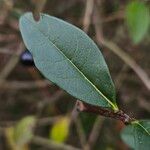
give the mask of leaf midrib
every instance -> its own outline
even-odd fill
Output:
[[[48,38],[48,39],[53,46],[57,49],[59,53],[61,53],[71,64],[83,77],[85,79],[90,83],[93,88],[94,86],[94,88],[107,102],[112,106],[113,110],[118,111],[118,107],[111,102],[97,87],[85,76],[83,72],[81,72],[77,66],[63,53],[59,47],[58,47]],[[33,22],[25,16],[25,17],[28,21],[32,23],[33,27],[34,25],[44,37],[47,37],[37,26],[35,26]]]
[[[139,122],[137,122],[137,126],[138,124],[150,137],[150,132]]]

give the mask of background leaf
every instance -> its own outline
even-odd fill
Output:
[[[121,137],[122,135],[122,138],[128,145],[136,150],[149,150],[150,146],[150,121],[148,120],[144,120],[137,123],[138,122],[136,122],[131,125],[126,126],[122,132]]]
[[[50,131],[50,139],[51,139],[57,142],[64,142],[68,136],[69,135],[69,131],[70,119],[67,117],[62,117],[60,120],[55,123]]]
[[[115,91],[113,83],[110,76],[108,68],[102,55],[95,43],[82,31],[74,26],[59,19],[41,13],[40,21],[36,22],[34,20],[31,13],[27,13],[21,17],[20,22],[20,29],[25,43],[27,47],[33,55],[34,60],[37,67],[44,75],[47,78],[58,85],[72,95],[77,98],[91,104],[110,108],[117,109],[115,102]]]
[[[15,143],[19,146],[27,144],[31,139],[33,137],[33,133],[31,132],[33,132],[33,128],[35,124],[36,119],[34,119],[36,118],[32,116],[28,116],[24,118],[18,122],[14,129],[14,139]]]
[[[28,149],[28,144],[33,136],[33,135],[32,131],[35,124],[35,117],[31,116],[28,116],[24,118],[19,121],[14,127],[10,127],[5,129],[5,133],[8,145],[9,145],[10,149],[15,150],[28,150],[29,148]]]
[[[149,27],[150,19],[149,9],[144,3],[136,1],[132,1],[134,2],[130,2],[127,6],[126,11],[126,20],[130,34],[133,40],[133,41],[135,44],[141,41],[144,37],[147,32]]]

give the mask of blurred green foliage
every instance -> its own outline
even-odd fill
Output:
[[[132,123],[134,124],[126,126],[123,130],[122,133],[122,139],[131,147],[136,150],[149,150],[150,146],[150,121],[148,120],[144,120],[140,121],[136,121]]]
[[[35,117],[31,116],[26,116],[28,117],[25,117],[18,122],[14,127],[6,128],[6,133],[5,131],[7,139],[9,145],[12,150],[21,150],[19,149],[26,150],[27,148],[27,144],[29,143],[33,136],[33,128],[36,122],[36,121]]]
[[[69,134],[70,119],[67,117],[62,117],[61,119],[54,123],[51,130],[50,131],[50,139],[51,139],[57,142],[61,142],[60,143],[65,141],[67,138]]]
[[[129,3],[126,8],[126,24],[127,22],[129,32],[132,39],[135,44],[139,43],[145,36],[146,35],[149,28],[150,21],[150,17],[149,10],[148,6],[142,2],[137,1],[133,1]]]

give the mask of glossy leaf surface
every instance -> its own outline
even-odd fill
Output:
[[[129,125],[126,127],[125,128],[122,132],[122,138],[125,142],[126,143],[131,147],[136,150],[149,150],[150,146],[150,121],[142,120],[144,121],[140,121],[131,125]]]
[[[76,27],[62,20],[42,13],[40,19],[37,23],[33,18],[32,13],[27,13],[21,17],[20,22],[20,28],[23,39],[28,49],[32,54],[36,66],[43,74],[47,78],[75,97],[85,102],[90,104],[95,105],[117,109],[115,102],[115,91],[113,83],[110,76],[108,68],[102,55],[100,51],[96,45],[83,31]]]

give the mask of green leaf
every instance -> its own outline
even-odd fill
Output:
[[[132,1],[134,2],[130,2],[127,6],[126,11],[126,21],[128,26],[129,32],[132,38],[134,43],[136,44],[140,42],[143,39],[147,32],[149,27],[150,22],[150,18],[149,9],[144,3],[136,1]]]
[[[123,140],[131,147],[136,150],[149,150],[150,146],[150,121],[148,120],[144,120],[142,121],[138,121],[140,122],[136,121],[134,122],[130,125],[126,126],[123,130],[121,135]]]
[[[20,22],[20,28],[23,39],[25,44],[32,54],[36,66],[43,74],[47,78],[75,97],[89,104],[112,108],[116,111],[118,109],[115,103],[115,89],[109,73],[109,71],[104,59],[100,51],[94,42],[82,31],[78,28],[64,21],[54,17],[42,13],[38,22],[35,21],[31,13],[27,13],[21,17]]]
[[[62,117],[61,119],[54,124],[50,132],[50,138],[55,141],[58,142],[64,142],[67,138],[69,134],[70,119],[67,117]]]
[[[36,121],[35,117],[31,116],[28,116],[20,120],[14,128],[14,140],[17,145],[20,146],[27,144],[31,139],[33,136],[33,135],[32,131]]]

